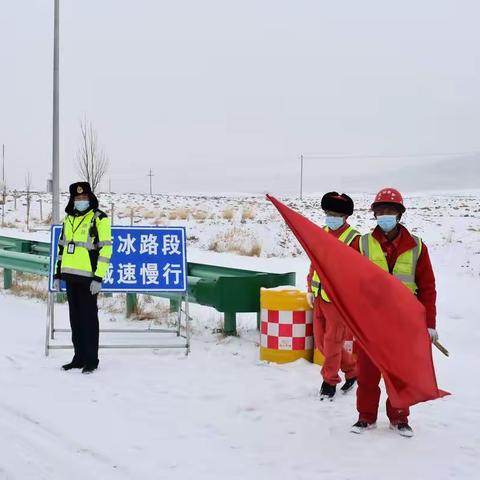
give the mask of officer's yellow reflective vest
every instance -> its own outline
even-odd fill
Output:
[[[400,255],[397,260],[393,270],[392,275],[403,283],[413,294],[417,293],[418,287],[415,281],[417,263],[421,253],[423,242],[419,237],[411,235],[416,243],[415,247]],[[374,238],[372,234],[366,234],[361,237],[360,242],[360,253],[368,258],[385,271],[389,273],[389,267],[380,243]]]
[[[56,273],[57,277],[66,278],[72,276],[90,278],[101,282],[107,272],[112,254],[112,238],[110,221],[104,212],[98,210],[90,210],[86,214],[76,216],[68,215],[64,218],[62,231],[59,241]]]
[[[311,290],[314,296],[317,297],[319,293],[322,299],[326,302],[331,302],[326,292],[321,286],[320,278],[315,270],[312,275],[311,284]],[[350,226],[340,235],[339,240],[347,245],[350,245],[356,237],[360,236],[360,233],[352,227]],[[329,232],[329,227],[324,227],[325,232]]]

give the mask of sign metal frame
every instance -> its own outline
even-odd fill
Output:
[[[101,349],[132,348],[136,349],[145,348],[149,349],[180,348],[184,349],[187,356],[190,351],[190,322],[191,318],[189,312],[187,263],[186,252],[186,232],[184,227],[112,226],[112,234],[119,231],[125,232],[137,230],[154,231],[175,231],[181,233],[182,270],[183,288],[177,289],[169,289],[152,287],[139,289],[134,287],[116,288],[102,287],[102,292],[109,293],[136,293],[145,294],[159,292],[178,293],[178,305],[175,328],[151,328],[151,324],[146,329],[132,328],[120,328],[100,329],[100,333],[123,333],[156,335],[161,334],[172,334],[181,341],[177,343],[168,343],[155,341],[147,343],[103,344],[98,345]],[[71,329],[55,328],[55,302],[48,302],[47,307],[47,316],[45,338],[45,356],[49,355],[49,350],[60,349],[72,349],[73,345],[52,343],[56,333],[71,333]],[[51,228],[50,257],[50,265],[48,283],[50,295],[55,296],[53,288],[58,242],[62,226],[54,224]],[[66,291],[63,284],[60,292]],[[185,334],[180,332],[184,326]],[[114,240],[116,235],[112,235]]]

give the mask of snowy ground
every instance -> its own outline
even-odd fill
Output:
[[[188,246],[205,251],[230,252],[249,256],[272,257],[289,257],[303,255],[302,249],[290,233],[275,209],[262,195],[173,195],[99,194],[100,207],[111,216],[113,211],[114,223],[118,225],[158,225],[183,226],[187,228]],[[407,226],[413,227],[413,231],[422,236],[429,246],[441,247],[455,242],[475,244],[477,256],[469,260],[476,263],[476,271],[480,270],[480,190],[459,192],[429,192],[408,194],[405,198],[407,209],[404,219]],[[26,223],[26,194],[17,194],[17,201],[11,193],[6,196],[5,213],[0,235],[29,235]],[[46,194],[31,194],[29,223],[28,228],[34,231],[40,229],[47,230],[51,196]],[[349,221],[363,232],[374,227],[373,217],[369,210],[374,194],[355,194],[354,198],[356,210]],[[317,223],[323,223],[323,214],[320,207],[321,196],[311,195],[301,201],[296,198],[283,198],[287,203]],[[61,200],[62,210],[69,197],[63,195]],[[48,233],[43,233],[43,238],[48,241]]]
[[[315,394],[320,384],[319,368],[303,361],[281,366],[259,362],[255,315],[240,316],[240,337],[225,339],[211,333],[221,317],[213,310],[193,306],[194,330],[191,355],[187,358],[180,351],[102,350],[100,370],[88,377],[78,372],[62,372],[58,366],[70,359],[71,351],[53,351],[47,359],[43,355],[45,305],[37,300],[22,298],[0,291],[0,308],[3,333],[0,338],[0,479],[84,479],[87,475],[103,479],[207,479],[226,478],[277,479],[281,477],[296,479],[470,479],[477,478],[480,467],[480,385],[475,379],[480,368],[477,296],[480,286],[480,233],[479,192],[450,197],[446,194],[411,196],[408,201],[415,204],[406,219],[407,226],[415,226],[429,245],[438,281],[438,327],[440,338],[451,352],[449,359],[434,351],[439,386],[454,393],[450,397],[412,407],[411,423],[417,436],[406,440],[389,431],[382,404],[378,429],[359,437],[348,432],[356,417],[354,393],[324,405]],[[190,260],[278,271],[297,271],[299,286],[303,286],[308,262],[302,255],[293,258],[294,243],[281,246],[281,236],[275,242],[266,238],[260,259],[201,251],[202,242],[216,226],[199,223],[197,248],[190,249]],[[104,326],[122,325],[126,322],[120,312],[103,308],[101,321]],[[268,223],[256,223],[258,230],[282,228],[274,218]],[[60,323],[67,324],[66,304],[56,307]],[[269,215],[266,207],[256,212],[257,221]],[[19,230],[8,228],[0,233],[20,235]],[[351,222],[367,229],[371,221]],[[316,200],[312,198],[307,204],[313,211]],[[369,198],[357,202],[365,207]],[[277,251],[280,258],[268,257]]]

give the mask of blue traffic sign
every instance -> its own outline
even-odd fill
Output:
[[[102,291],[111,292],[186,292],[187,288],[186,233],[184,227],[133,227],[117,226],[112,228],[113,251],[110,265],[102,286]],[[58,243],[62,227],[56,224],[51,231],[51,247],[49,283],[49,289],[53,292],[53,280],[58,250]]]

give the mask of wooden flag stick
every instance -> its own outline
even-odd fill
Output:
[[[449,357],[449,352],[440,342],[436,341],[432,343],[438,350],[446,356]]]

